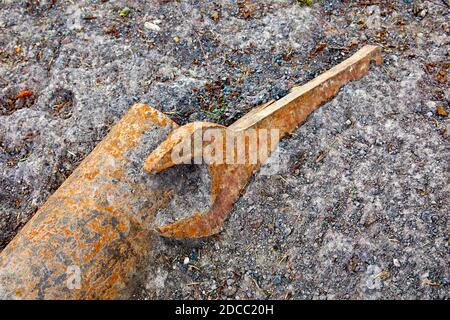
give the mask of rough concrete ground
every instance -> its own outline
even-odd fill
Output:
[[[449,272],[448,245],[448,118],[444,115],[449,109],[448,71],[449,63],[449,8],[445,1],[316,1],[312,7],[301,6],[293,0],[260,2],[242,1],[151,1],[3,1],[0,8],[0,246],[4,247],[21,227],[134,102],[148,103],[169,114],[179,123],[206,120],[229,124],[254,106],[286,94],[293,85],[303,83],[346,58],[366,43],[383,46],[385,64],[371,69],[366,77],[345,87],[334,100],[320,108],[288,139],[281,143],[281,168],[276,174],[257,175],[237,204],[222,233],[201,242],[179,242],[157,239],[156,264],[149,263],[149,278],[136,292],[135,298],[227,298],[326,299],[335,298],[378,299],[399,298],[448,299]],[[32,89],[32,96],[17,99],[17,93]],[[118,14],[125,6],[130,9],[127,18]],[[183,206],[193,200],[185,192]]]

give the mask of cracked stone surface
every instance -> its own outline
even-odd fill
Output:
[[[200,120],[230,124],[256,105],[284,96],[292,86],[306,82],[349,56],[366,43],[383,46],[385,64],[372,68],[367,76],[344,87],[335,99],[320,108],[290,137],[281,143],[278,171],[271,168],[254,177],[245,194],[238,202],[222,233],[207,240],[179,242],[155,237],[156,249],[147,268],[148,279],[136,288],[134,298],[144,299],[165,298],[386,299],[393,298],[448,299],[449,272],[448,255],[448,118],[435,112],[439,106],[449,111],[448,69],[449,65],[449,7],[438,1],[380,1],[378,5],[359,5],[357,1],[344,2],[325,0],[305,8],[292,1],[216,1],[212,4],[201,1],[66,1],[0,1],[0,248],[3,248],[134,102],[147,103],[167,113],[180,124]],[[172,207],[189,208],[204,198],[205,188],[194,186],[176,199]],[[120,17],[119,12],[124,7],[130,8],[129,17]],[[32,90],[32,96],[16,98],[24,90]],[[196,176],[203,182],[205,171],[199,170]]]

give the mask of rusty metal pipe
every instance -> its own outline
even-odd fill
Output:
[[[162,113],[146,105],[138,104],[133,106],[110,132],[82,162],[0,254],[0,298],[7,299],[102,299],[125,298],[129,295],[130,283],[135,280],[141,263],[146,259],[152,247],[151,240],[151,222],[157,209],[169,202],[164,190],[155,189],[151,182],[151,176],[142,173],[142,159],[162,141],[177,125]]]

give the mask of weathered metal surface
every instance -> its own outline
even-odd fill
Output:
[[[281,138],[294,131],[300,124],[304,122],[308,115],[324,103],[333,98],[344,85],[350,81],[360,78],[368,72],[371,62],[382,63],[380,48],[375,46],[365,46],[348,59],[304,85],[293,88],[290,94],[279,100],[256,108],[227,128],[208,123],[194,123],[176,129],[147,159],[144,167],[148,172],[155,173],[177,164],[172,157],[174,150],[187,143],[193,145],[196,134],[196,130],[206,132],[212,129],[221,131],[223,136],[238,136],[252,129],[257,132],[263,130],[277,129],[279,134],[277,140],[270,141],[269,152],[255,163],[249,160],[250,154],[246,155],[245,163],[240,164],[231,164],[212,162],[208,163],[212,181],[211,192],[211,208],[206,212],[197,212],[190,216],[170,224],[158,227],[158,231],[164,236],[178,238],[196,238],[209,236],[220,231],[226,218],[230,213],[234,203],[244,190],[252,175],[261,165],[275,148]],[[192,157],[198,157],[212,142],[202,142],[200,149],[193,148],[194,152],[183,155],[182,160]],[[245,149],[251,148],[245,139]],[[234,153],[238,146],[233,144],[232,148]]]
[[[146,259],[152,247],[151,240],[151,223],[156,210],[168,202],[167,192],[153,187],[150,176],[142,171],[142,159],[161,142],[176,125],[165,115],[146,105],[139,104],[133,106],[105,138],[86,158],[72,174],[48,200],[0,254],[0,298],[7,299],[101,299],[123,298],[127,296],[130,283],[138,273],[140,263]],[[68,277],[77,277],[77,270],[80,277],[79,288],[76,280]]]

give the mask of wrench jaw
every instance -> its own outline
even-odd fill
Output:
[[[179,239],[188,237],[193,238],[197,238],[207,234],[208,234],[209,227],[208,222],[205,218],[205,214],[199,213],[198,212],[189,217],[167,225],[161,226],[157,226],[156,229],[160,235],[166,237]]]
[[[222,162],[216,162],[212,161],[207,163],[211,179],[210,202],[210,210],[203,212],[196,212],[188,217],[167,225],[156,227],[156,231],[162,236],[179,239],[186,238],[200,238],[213,235],[221,231],[224,222],[230,213],[234,203],[239,197],[242,190],[247,184],[254,170],[260,164],[248,164],[248,158],[244,164],[227,164]],[[219,129],[224,137],[227,135],[233,136],[235,133],[222,126],[215,124],[202,122],[200,123],[192,123],[176,129],[169,136],[158,148],[154,150],[146,160],[144,166],[145,171],[152,174],[156,173],[186,161],[203,155],[204,151],[213,141],[201,141],[198,148],[193,148],[194,152],[188,152],[174,161],[173,157],[182,146],[188,146],[190,150],[195,143],[195,139],[201,138],[204,131],[208,129]],[[221,144],[215,145],[220,148]]]
[[[201,238],[210,236],[218,233],[222,230],[223,224],[232,211],[233,206],[235,202],[239,197],[242,191],[246,186],[251,176],[256,165],[233,165],[219,164],[221,165],[210,164],[209,169],[212,181],[211,192],[211,210],[201,213],[197,212],[190,216],[173,223],[163,226],[158,226],[156,229],[161,236],[178,239],[189,238]]]
[[[179,164],[187,163],[191,163],[191,160],[202,156],[203,150],[209,143],[202,142],[203,132],[209,128],[218,129],[224,132],[226,128],[217,124],[205,122],[193,122],[185,125],[174,130],[163,143],[160,144],[149,156],[145,161],[143,169],[152,175]],[[188,217],[164,226],[157,226],[156,231],[162,236],[179,239],[184,238],[199,238],[209,236],[219,232],[226,217],[227,212],[221,204],[217,205],[220,195],[226,197],[224,192],[221,188],[224,179],[226,180],[227,173],[223,167],[227,165],[218,165],[209,162],[208,167],[211,178],[211,190],[210,195],[211,209],[204,213],[197,212]],[[185,151],[190,150],[185,154],[180,155],[180,151]],[[194,146],[195,143],[199,144],[200,148]]]

